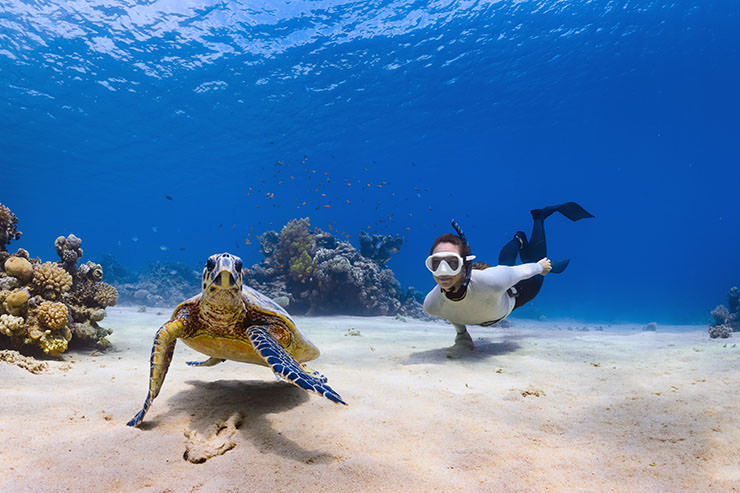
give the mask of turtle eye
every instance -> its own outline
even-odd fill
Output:
[[[242,260],[237,258],[234,263],[234,267],[237,272],[241,272],[242,268]]]
[[[209,270],[211,270],[215,268],[216,264],[215,260],[213,258],[209,258],[207,261],[206,268]]]

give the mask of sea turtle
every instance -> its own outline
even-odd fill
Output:
[[[316,392],[336,403],[347,405],[327,383],[327,379],[318,372],[309,369],[300,363],[316,359],[320,351],[300,333],[290,315],[270,298],[244,285],[241,258],[227,253],[209,256],[202,274],[202,292],[177,306],[171,318],[156,333],[151,354],[149,388],[143,407],[127,424],[132,427],[141,423],[154,398],[158,395],[170,364],[178,337],[193,349],[209,356],[206,361],[186,363],[191,366],[207,367],[229,360],[251,363],[270,367],[277,378],[287,381],[306,390]]]

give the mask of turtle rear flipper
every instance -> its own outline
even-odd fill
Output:
[[[225,361],[225,359],[211,357],[204,361],[187,361],[186,364],[193,367],[207,367],[214,366]]]
[[[257,352],[267,363],[278,378],[291,383],[308,391],[316,392],[334,402],[346,405],[339,395],[327,383],[326,377],[315,371],[307,369],[292,357],[271,334],[266,326],[252,326],[247,329],[246,334]]]

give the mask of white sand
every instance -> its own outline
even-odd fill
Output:
[[[568,331],[567,324],[515,321],[510,329],[471,327],[480,348],[467,360],[447,360],[444,350],[454,339],[454,329],[443,323],[410,321],[406,323],[390,318],[297,318],[300,327],[323,352],[311,366],[322,371],[350,406],[340,406],[285,383],[276,382],[267,368],[230,362],[211,368],[189,368],[183,362],[201,357],[179,342],[166,382],[139,430],[124,425],[141,407],[147,387],[149,354],[154,331],[170,315],[168,310],[113,308],[103,324],[114,329],[113,351],[97,356],[82,351],[64,356],[69,365],[53,362],[49,371],[38,375],[0,361],[0,491],[434,491],[740,491],[740,347],[737,335],[727,340],[709,340],[704,326],[677,333],[659,325],[657,332],[641,332],[638,327],[604,327],[604,331]],[[217,422],[230,420],[220,439],[230,438],[233,448],[198,465],[184,460],[187,431],[197,439],[213,434]],[[350,326],[361,330],[361,336],[343,336]]]

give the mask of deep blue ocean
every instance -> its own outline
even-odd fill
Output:
[[[22,247],[44,260],[56,260],[54,238],[71,233],[83,238],[84,260],[98,260],[108,252],[127,268],[140,268],[153,261],[180,261],[199,269],[209,254],[230,250],[252,265],[262,258],[256,236],[298,217],[310,217],[311,224],[357,243],[359,232],[403,235],[406,243],[388,263],[402,284],[427,291],[435,284],[423,264],[432,241],[458,219],[479,259],[495,264],[500,247],[518,230],[531,231],[530,209],[572,200],[597,217],[574,223],[557,214],[546,220],[549,257],[572,260],[564,274],[547,276],[542,291],[521,315],[601,321],[704,323],[730,287],[740,282],[740,1],[416,1],[42,0],[2,0],[0,14],[0,200],[18,216],[23,237],[9,245],[10,252]]]

